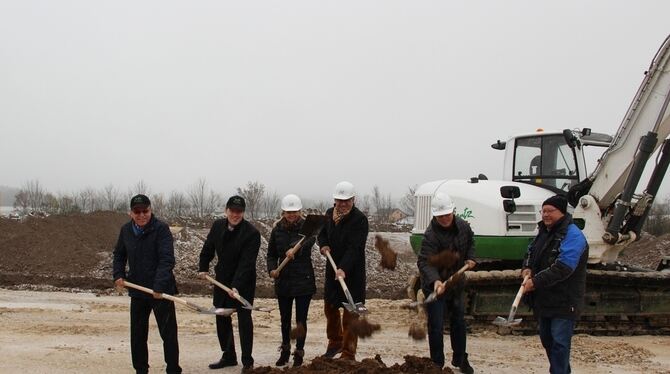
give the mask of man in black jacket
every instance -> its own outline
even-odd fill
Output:
[[[475,372],[469,363],[466,351],[466,327],[464,317],[464,311],[463,278],[451,285],[447,291],[445,281],[459,269],[467,264],[471,268],[475,267],[474,234],[468,222],[454,215],[455,204],[447,194],[439,192],[433,196],[431,203],[431,210],[434,217],[425,232],[417,263],[422,278],[422,289],[425,295],[435,292],[438,296],[437,300],[427,305],[429,345],[431,359],[439,368],[443,367],[445,362],[443,336],[444,316],[445,306],[449,313],[450,319],[450,337],[453,354],[451,365],[459,367],[462,372],[470,374]],[[434,261],[442,251],[453,251],[448,257],[459,259],[455,263],[448,265]],[[439,297],[446,292],[445,297]]]
[[[202,278],[209,273],[209,265],[216,254],[218,260],[215,266],[216,280],[231,288],[233,292],[227,293],[215,286],[213,290],[213,305],[218,308],[237,308],[238,324],[240,344],[242,352],[241,358],[243,366],[243,371],[253,368],[254,361],[252,356],[253,342],[253,322],[250,310],[243,308],[239,302],[233,297],[237,293],[253,304],[256,281],[256,260],[260,245],[260,232],[244,218],[246,204],[244,199],[239,196],[233,196],[227,201],[225,213],[227,218],[216,220],[213,224],[201,251],[199,262],[199,274]],[[232,317],[216,316],[217,336],[223,353],[220,360],[209,365],[210,370],[237,365],[237,359],[233,338]]]
[[[570,350],[575,321],[579,318],[584,302],[586,275],[586,266],[588,258],[588,246],[585,236],[574,223],[571,215],[567,213],[567,200],[559,194],[545,200],[542,205],[542,220],[538,224],[538,234],[529,247],[523,266],[522,278],[530,277],[523,282],[526,300],[530,305],[538,322],[540,338],[550,363],[550,373],[570,373]]]
[[[328,220],[320,232],[318,239],[321,253],[330,252],[338,268],[336,273],[331,266],[326,265],[324,285],[324,311],[327,322],[327,331],[328,345],[324,357],[333,358],[337,353],[341,352],[341,358],[355,360],[358,337],[349,331],[350,323],[359,316],[344,309],[341,316],[339,310],[347,300],[337,278],[342,277],[345,281],[354,301],[364,303],[366,294],[366,270],[365,249],[368,232],[368,221],[366,216],[354,206],[355,192],[352,184],[345,181],[337,184],[333,195],[335,203],[326,213]]]
[[[130,199],[130,213],[131,221],[122,226],[113,255],[113,274],[116,288],[123,288],[125,279],[154,290],[153,297],[134,289],[128,291],[131,301],[130,307],[131,353],[133,366],[137,373],[147,373],[149,368],[147,343],[150,313],[153,310],[162,340],[167,373],[182,373],[179,364],[178,334],[174,302],[162,299],[161,294],[165,293],[173,295],[177,293],[176,282],[172,271],[175,265],[173,239],[168,225],[153,216],[149,197],[139,194]],[[126,275],[126,264],[128,264],[128,272]]]

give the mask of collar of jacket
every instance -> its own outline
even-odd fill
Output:
[[[229,230],[229,222],[227,218],[224,218],[224,227],[225,231],[235,232],[239,231],[241,227],[244,223],[246,221],[244,218],[235,226],[233,226],[233,230]]]
[[[299,231],[304,221],[303,217],[298,218],[298,220],[293,223],[289,223],[283,216],[277,223],[276,226],[286,231]]]
[[[461,219],[454,215],[453,221],[451,226],[447,228],[444,227],[438,223],[436,218],[432,217],[431,224],[434,230],[447,233],[452,232],[457,235],[459,231],[459,226],[463,224],[462,223],[458,221]]]
[[[131,228],[133,232],[136,236],[140,236],[144,234],[145,233],[150,232],[156,219],[153,213],[152,213],[149,221],[143,228],[139,227],[131,218]]]
[[[566,213],[563,217],[556,222],[551,228],[547,228],[543,221],[538,221],[538,228],[540,232],[544,232],[549,233],[561,231],[566,229],[569,224],[573,223],[572,214]]]

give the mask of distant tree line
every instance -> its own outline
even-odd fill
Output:
[[[125,212],[129,209],[128,202],[133,195],[141,193],[149,196],[152,202],[152,208],[156,215],[167,218],[190,217],[206,217],[222,211],[227,198],[212,189],[205,178],[201,178],[187,188],[187,192],[173,191],[168,194],[160,193],[152,193],[148,185],[142,179],[124,191],[111,183],[100,189],[88,187],[76,192],[55,194],[46,190],[38,180],[30,180],[25,182],[16,194],[13,207],[25,214],[32,212],[38,213],[59,214],[87,213],[97,211],[112,211]],[[370,194],[357,195],[356,206],[378,223],[388,223],[402,217],[414,215],[415,198],[414,194],[416,187],[410,187],[403,197],[397,202],[388,194],[383,194],[378,186],[374,186]],[[250,181],[245,185],[237,188],[235,192],[246,199],[247,213],[250,219],[276,218],[280,212],[282,196],[275,190],[268,189],[262,182]],[[303,199],[304,209],[323,213],[333,204],[332,200],[322,200],[314,201]]]

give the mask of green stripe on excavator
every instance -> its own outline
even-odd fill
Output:
[[[519,260],[524,258],[528,246],[534,237],[518,236],[499,237],[497,236],[481,236],[475,235],[475,249],[477,258],[497,259],[508,260]],[[410,239],[410,243],[415,253],[418,254],[421,247],[421,243],[423,239],[423,234],[411,234]]]

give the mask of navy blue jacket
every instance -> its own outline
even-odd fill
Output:
[[[586,266],[588,258],[588,245],[585,237],[581,231],[574,223],[570,214],[566,214],[562,219],[557,222],[548,230],[542,221],[538,224],[539,228],[538,234],[534,240],[529,246],[523,267],[532,269],[532,278],[535,289],[525,299],[532,308],[535,314],[541,317],[550,318],[577,319],[583,309],[586,278]]]
[[[279,278],[275,279],[275,292],[278,297],[292,297],[309,295],[313,295],[316,291],[314,271],[311,259],[312,249],[316,239],[314,237],[310,237],[303,242],[300,249],[295,254],[294,259],[289,261],[279,274]],[[303,218],[294,225],[290,225],[283,219],[276,224],[271,233],[268,245],[267,260],[267,267],[268,273],[278,268],[279,264],[284,260],[286,251],[294,246],[301,238],[299,234],[300,229],[304,223]]]
[[[113,252],[113,275],[114,279],[124,278],[133,283],[152,289],[156,292],[174,295],[177,291],[176,282],[172,271],[175,264],[173,241],[172,235],[167,224],[159,220],[152,214],[150,221],[144,228],[144,232],[138,235],[134,234],[132,220],[122,226],[116,246]],[[151,298],[153,296],[134,289],[129,289],[129,297]],[[126,263],[129,267],[126,274]]]

